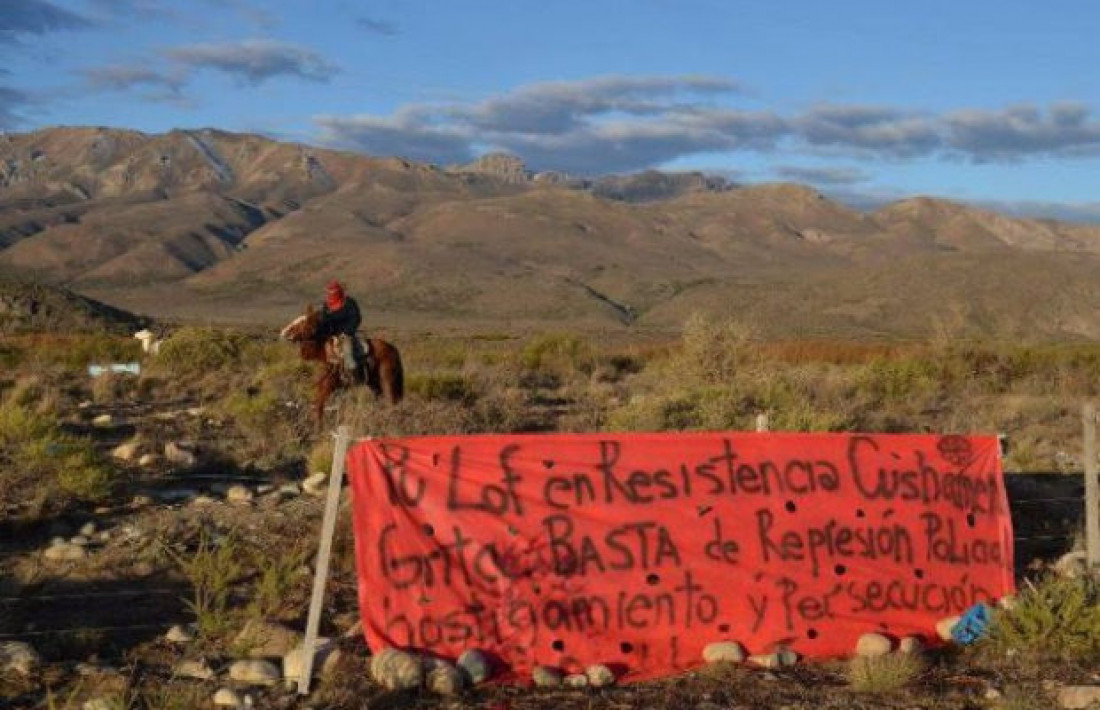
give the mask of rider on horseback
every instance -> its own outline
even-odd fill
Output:
[[[361,382],[365,379],[365,370],[364,353],[359,339],[356,334],[361,324],[361,314],[357,303],[354,298],[346,295],[343,285],[339,281],[333,280],[326,286],[326,298],[321,310],[320,321],[318,325],[318,334],[326,340],[334,336],[347,336],[340,338],[341,350],[346,368],[356,381]]]

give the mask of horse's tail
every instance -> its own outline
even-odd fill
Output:
[[[404,379],[403,366],[400,354],[398,350],[393,348],[394,360],[393,396],[392,400],[395,404],[399,402],[403,399],[404,393]]]

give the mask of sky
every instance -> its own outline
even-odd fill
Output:
[[[1100,221],[1100,74],[1100,4],[1093,0],[911,0],[537,0],[0,0],[0,131],[21,132],[57,125],[109,126],[158,133],[178,128],[210,127],[311,144],[449,165],[501,150],[518,155],[532,169],[592,175],[656,169],[697,170],[725,176],[737,183],[796,181],[863,208],[915,195],[942,197],[1025,214]]]

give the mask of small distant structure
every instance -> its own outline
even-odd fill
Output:
[[[146,355],[158,355],[161,344],[164,340],[158,339],[154,333],[147,329],[142,329],[132,336],[141,342],[143,351]]]

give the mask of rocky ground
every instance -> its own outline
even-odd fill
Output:
[[[23,708],[317,708],[639,708],[941,708],[945,709],[1083,707],[1100,696],[1100,675],[1079,664],[1022,665],[980,649],[951,647],[916,651],[896,664],[914,680],[889,689],[860,689],[849,663],[808,663],[784,656],[746,660],[733,649],[717,649],[698,671],[662,681],[617,686],[605,668],[593,667],[585,675],[562,678],[543,671],[528,688],[497,685],[473,655],[457,666],[397,653],[369,654],[359,630],[350,534],[346,512],[339,525],[311,695],[299,696],[296,686],[303,658],[301,645],[314,568],[327,477],[306,467],[246,460],[237,449],[241,434],[201,397],[155,392],[114,399],[73,401],[61,419],[65,431],[90,437],[115,471],[118,483],[108,501],[31,519],[15,516],[0,522],[0,706]],[[1079,523],[1080,478],[1041,476],[1010,476],[1021,574],[1060,557]],[[547,388],[540,399],[548,416],[568,416],[568,398]],[[1079,573],[1079,558],[1062,562],[1067,573]],[[902,659],[904,654],[892,649],[884,658]]]

